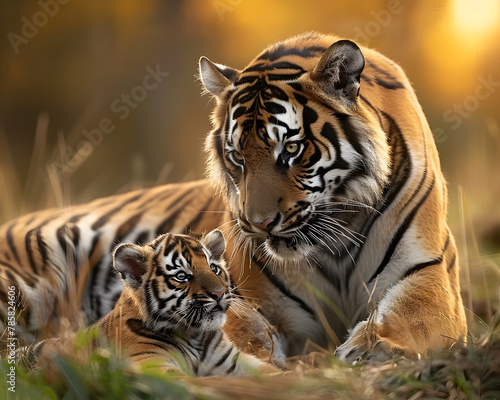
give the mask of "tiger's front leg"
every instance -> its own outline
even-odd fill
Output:
[[[467,330],[461,298],[442,277],[447,275],[438,272],[442,265],[438,265],[422,271],[417,272],[394,285],[386,292],[374,311],[366,321],[359,322],[350,333],[348,340],[336,349],[336,356],[346,362],[353,362],[357,360],[371,359],[377,361],[385,360],[395,356],[404,356],[410,358],[417,358],[424,355],[430,350],[450,348],[466,334]]]
[[[281,340],[277,332],[265,318],[256,310],[249,307],[244,309],[238,309],[237,311],[229,310],[226,323],[224,327],[225,332],[238,349],[246,353],[253,355],[263,361],[277,366],[283,370],[286,366],[286,357],[282,347]]]

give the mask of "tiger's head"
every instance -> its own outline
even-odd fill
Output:
[[[216,104],[212,117],[214,128],[205,142],[208,155],[208,176],[227,197],[231,208],[245,237],[257,241],[267,254],[280,261],[301,260],[328,246],[341,236],[348,236],[344,222],[332,213],[354,206],[371,207],[379,200],[388,181],[390,169],[389,146],[379,121],[359,103],[360,81],[366,61],[360,49],[354,42],[316,34],[306,34],[272,46],[262,53],[242,71],[214,63],[202,56],[199,63],[200,77],[207,92],[215,97]]]
[[[113,265],[124,281],[124,293],[130,297],[140,311],[144,325],[152,330],[179,329],[188,332],[206,331],[219,329],[224,323],[230,302],[230,279],[222,257],[225,247],[223,235],[219,230],[214,230],[198,241],[190,236],[175,234],[163,234],[149,244],[141,245],[128,243],[119,245],[113,252]]]

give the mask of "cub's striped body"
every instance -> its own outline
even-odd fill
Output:
[[[169,221],[168,227],[181,232],[191,220],[196,220],[196,232],[226,223],[230,273],[246,297],[277,330],[272,343],[249,324],[230,314],[225,330],[238,345],[256,352],[278,349],[289,355],[301,353],[308,340],[325,347],[339,346],[336,354],[345,361],[369,357],[384,358],[398,353],[414,357],[430,349],[449,346],[467,332],[459,284],[458,262],[454,240],[446,222],[447,192],[432,134],[417,98],[402,69],[377,52],[336,37],[310,33],[271,46],[241,71],[200,59],[200,75],[206,89],[217,101],[212,118],[214,128],[206,140],[209,182],[215,187],[216,198],[206,182],[192,184],[204,195],[185,213],[186,221],[178,219],[175,197],[184,187],[150,189],[170,192],[151,204],[139,198],[130,200],[126,214],[115,212],[128,195],[108,199],[108,206],[95,204],[93,218],[82,217],[75,222],[56,216],[59,211],[45,212],[6,225],[0,238],[0,264],[4,275],[11,270],[15,280],[29,273],[38,280],[57,256],[58,278],[65,269],[64,252],[67,242],[78,250],[77,269],[88,261],[91,275],[88,286],[95,293],[105,293],[103,254],[120,234],[120,223],[128,227],[127,239],[136,240],[140,232],[159,233],[160,221]],[[89,233],[88,242],[96,244],[83,249],[70,234],[65,241],[56,238],[58,230],[69,224]],[[90,311],[98,315],[104,311],[93,304],[90,294]],[[85,208],[76,207],[71,215],[80,215]],[[205,210],[231,211],[227,213],[206,213]],[[95,233],[88,229],[101,220]],[[112,222],[114,217],[122,219],[118,225]],[[28,221],[36,218],[39,227]]]
[[[220,214],[211,211],[224,209],[222,198],[214,198],[214,192],[204,180],[180,185],[168,185],[150,189],[145,189],[97,200],[81,206],[43,211],[21,217],[0,227],[0,275],[2,284],[0,310],[4,315],[4,284],[13,284],[23,293],[18,308],[17,333],[28,341],[33,341],[35,332],[37,340],[58,335],[58,321],[63,316],[74,318],[76,313],[74,307],[82,308],[88,321],[94,322],[111,310],[122,290],[122,282],[112,270],[111,252],[121,242],[147,243],[162,233],[203,233],[220,225]]]
[[[197,376],[222,375],[242,375],[254,370],[262,372],[278,372],[276,368],[253,357],[238,351],[221,329],[226,319],[226,313],[231,303],[231,282],[222,256],[225,246],[222,232],[214,230],[199,241],[184,235],[164,234],[145,246],[128,243],[118,246],[114,252],[114,267],[121,276],[124,283],[124,288],[113,310],[94,324],[102,335],[135,362],[156,364],[166,371],[174,370]],[[56,341],[46,340],[32,347],[32,352],[45,357],[62,345]]]

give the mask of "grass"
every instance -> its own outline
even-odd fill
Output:
[[[164,374],[152,366],[141,368],[121,358],[114,351],[102,350],[92,353],[87,362],[76,362],[70,357],[60,355],[51,360],[51,367],[29,372],[29,366],[16,364],[16,393],[8,392],[6,378],[11,366],[5,358],[0,361],[0,400],[5,392],[8,398],[19,399],[154,399],[158,398],[169,399],[321,399],[325,398],[354,399],[418,398],[489,399],[500,399],[500,326],[499,299],[497,295],[500,255],[483,254],[475,236],[465,195],[462,191],[459,196],[460,221],[455,224],[461,227],[457,238],[461,251],[463,270],[462,280],[466,305],[468,310],[471,335],[463,348],[436,353],[423,360],[398,359],[382,363],[361,363],[349,365],[340,362],[328,353],[320,354],[321,366],[313,368],[306,360],[295,360],[293,369],[285,373],[267,376],[188,378],[173,374]],[[0,159],[3,163],[0,169],[0,184],[7,189],[0,193],[0,221],[4,222],[20,214],[37,209],[71,204],[67,181],[59,182],[51,169],[47,169],[44,140],[47,128],[46,116],[41,115],[35,147],[26,185],[20,184],[13,161],[9,160],[5,137],[0,131]],[[491,254],[500,248],[490,248]]]
[[[73,362],[70,357],[56,356],[52,361],[54,369],[45,368],[29,374],[26,367],[16,366],[16,393],[7,398],[30,399],[158,399],[269,399],[321,399],[325,398],[358,399],[412,398],[500,399],[500,313],[498,313],[485,333],[477,340],[471,340],[462,349],[443,351],[432,355],[427,359],[413,361],[405,359],[392,360],[382,363],[363,363],[348,365],[337,360],[329,353],[321,357],[321,367],[315,368],[302,361],[296,361],[293,371],[268,376],[188,378],[173,374],[165,374],[152,366],[140,368],[119,357],[115,352],[101,349],[93,353],[87,363]],[[0,376],[6,376],[9,366],[5,360],[0,365]],[[0,380],[0,393],[6,393],[5,380]]]

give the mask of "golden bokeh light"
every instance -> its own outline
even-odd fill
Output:
[[[499,14],[499,0],[454,0],[452,8],[452,14],[456,30],[461,33],[467,35],[473,35],[477,38],[480,36],[486,35],[492,32],[497,26]]]

